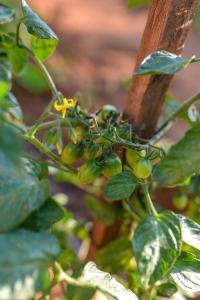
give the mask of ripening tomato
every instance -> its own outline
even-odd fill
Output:
[[[188,203],[188,199],[186,195],[182,194],[180,194],[176,195],[174,198],[173,196],[172,202],[175,208],[182,210],[185,209]]]
[[[131,168],[134,168],[137,162],[140,158],[145,156],[145,152],[144,150],[140,151],[137,151],[131,148],[127,148],[125,154],[126,160],[128,164]]]
[[[78,177],[81,183],[84,184],[89,184],[93,183],[96,178],[100,177],[102,170],[102,168],[100,164],[94,160],[89,160],[83,164],[80,168],[78,173]]]
[[[72,139],[72,142],[76,144],[81,142],[86,134],[87,132],[87,128],[83,126],[75,126],[77,127],[73,127],[69,129],[68,134],[71,141]]]
[[[62,153],[61,158],[66,164],[72,164],[79,160],[83,154],[84,151],[83,146],[82,144],[74,144],[73,142],[69,142],[64,149]]]
[[[122,163],[120,158],[115,154],[114,154],[109,157],[106,158],[104,163],[103,170],[103,175],[109,178],[114,176],[121,172],[122,172]]]
[[[109,105],[104,105],[101,110],[98,116],[99,116],[99,118],[103,121],[105,121],[109,119],[110,118],[115,118],[119,115],[118,111],[115,106],[111,105],[107,104]]]
[[[102,154],[102,148],[101,144],[95,143],[97,144],[93,143],[95,144],[88,145],[85,150],[84,152],[84,156],[89,160],[93,160],[94,159]]]
[[[152,166],[150,160],[149,160],[145,158],[140,158],[136,163],[134,167],[133,168],[133,172],[136,177],[141,179],[145,179],[149,177],[151,175],[152,171]]]

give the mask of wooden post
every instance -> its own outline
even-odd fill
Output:
[[[158,50],[166,50],[173,53],[180,54],[184,46],[188,31],[191,24],[197,3],[197,0],[153,0],[152,4],[149,11],[147,22],[137,57],[136,68],[146,56],[152,52]],[[160,114],[165,94],[169,86],[172,76],[163,75],[145,76],[135,76],[134,74],[132,81],[132,85],[130,89],[124,115],[133,123],[136,128],[139,135],[143,137],[150,138],[153,133]],[[87,258],[89,260],[94,259],[98,250],[113,239],[117,237],[120,226],[118,222],[109,227],[95,220],[92,236],[91,244]]]
[[[144,32],[138,53],[136,63],[136,67],[140,64],[145,57],[156,50],[165,50],[173,53],[180,54],[183,50],[188,31],[192,21],[197,4],[197,0],[153,0],[152,4],[150,8],[146,26]],[[125,110],[125,115],[134,125],[139,135],[145,138],[150,138],[154,132],[161,110],[165,94],[168,88],[173,76],[160,75],[148,76],[139,76],[133,75],[131,88],[130,89]]]

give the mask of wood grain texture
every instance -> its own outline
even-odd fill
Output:
[[[189,28],[192,22],[193,17],[197,4],[197,0],[153,0],[149,13],[146,26],[138,53],[135,67],[137,67],[147,55],[157,50],[165,50],[174,53],[179,54],[182,52]],[[141,136],[147,138],[151,137],[154,131],[161,112],[165,94],[168,88],[173,76],[166,75],[140,76],[133,75],[131,88],[130,89],[125,109],[124,116],[134,123],[137,133]]]

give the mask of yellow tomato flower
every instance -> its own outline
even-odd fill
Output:
[[[63,103],[62,104],[58,104],[58,101],[55,101],[54,105],[54,109],[59,112],[61,112],[63,118],[65,118],[66,114],[68,109],[72,107],[75,107],[76,103],[77,102],[73,99],[68,99],[64,98],[63,101]]]

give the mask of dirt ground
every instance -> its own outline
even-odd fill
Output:
[[[123,82],[131,77],[134,67],[136,54],[145,25],[148,9],[142,8],[135,10],[128,10],[126,6],[126,0],[48,0],[44,1],[38,0],[29,0],[29,4],[47,21],[57,34],[60,39],[59,47],[56,53],[48,60],[47,64],[59,88],[68,98],[79,92],[82,94],[84,106],[91,102],[94,108],[98,108],[104,103],[114,103],[122,112],[127,96],[127,91],[124,87]],[[200,69],[198,64],[194,64],[175,76],[170,88],[170,91],[181,101],[192,95],[199,87]],[[22,104],[25,114],[25,120],[30,123],[36,118],[49,100],[49,94],[47,93],[33,95],[22,89],[16,86],[16,93]],[[185,47],[183,55],[186,57],[194,54],[199,55],[200,37],[200,29],[193,27],[190,31]],[[169,133],[170,138],[177,140],[183,135],[184,130],[184,126],[178,123]],[[78,207],[75,201],[70,201],[70,209],[74,210],[78,217],[85,216],[84,206]],[[72,187],[67,187],[70,199],[81,195],[77,195],[78,191]],[[59,185],[54,188],[56,192],[62,191],[63,187]]]

